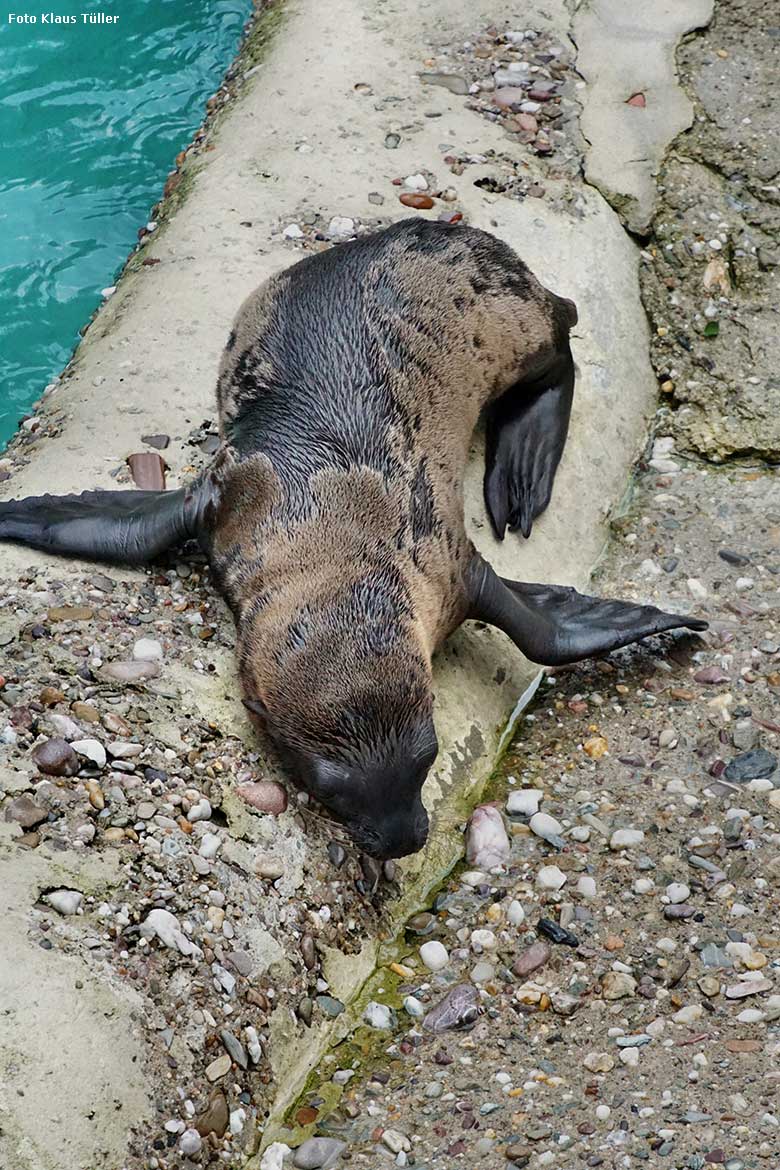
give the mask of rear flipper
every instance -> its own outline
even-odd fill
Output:
[[[550,500],[555,474],[566,442],[575,380],[573,359],[567,342],[541,376],[518,382],[489,408],[486,433],[486,470],[484,484],[485,503],[497,538],[502,540],[507,524],[512,531],[519,528],[525,538],[530,536],[533,522],[546,508]]]
[[[614,650],[652,635],[679,628],[702,632],[709,624],[700,619],[667,613],[655,607],[586,596],[569,587],[516,582],[500,578],[485,561],[475,559],[470,616],[502,629],[528,658],[543,665],[560,666]]]
[[[169,547],[196,536],[204,501],[204,485],[197,483],[191,487],[170,492],[158,491],[86,491],[78,495],[29,497],[25,499],[0,502],[0,541],[12,541],[49,552],[117,563],[147,563]]]

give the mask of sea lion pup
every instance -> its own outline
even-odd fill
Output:
[[[186,538],[197,537],[236,619],[239,666],[247,706],[261,720],[292,775],[348,829],[358,846],[378,859],[408,855],[423,846],[429,825],[420,790],[438,751],[432,715],[432,653],[465,619],[478,619],[500,627],[536,663],[559,665],[608,651],[658,632],[681,627],[702,631],[707,623],[645,606],[581,596],[574,589],[502,580],[476,551],[464,527],[463,478],[471,438],[481,410],[487,408],[485,499],[495,534],[501,540],[507,526],[529,536],[534,519],[546,508],[567,432],[575,376],[568,336],[577,314],[573,303],[545,289],[507,245],[479,229],[411,219],[294,264],[265,282],[241,307],[221,362],[217,389],[222,445],[212,466],[189,487],[170,492],[94,491],[75,496],[31,498],[0,504],[0,537],[61,554],[142,564]]]

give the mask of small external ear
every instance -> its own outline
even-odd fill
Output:
[[[263,719],[267,718],[268,714],[266,706],[258,699],[251,699],[243,698],[242,701],[244,706],[253,714]]]

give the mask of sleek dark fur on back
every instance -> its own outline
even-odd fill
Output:
[[[420,789],[438,750],[432,715],[431,658],[436,648],[468,617],[499,625],[533,661],[556,666],[618,647],[653,633],[684,626],[700,631],[707,623],[642,606],[585,597],[569,588],[504,581],[482,559],[465,533],[462,480],[479,412],[487,408],[485,500],[496,537],[502,540],[507,526],[529,536],[533,521],[547,506],[567,433],[575,375],[567,334],[577,315],[573,303],[545,289],[506,244],[479,230],[412,219],[299,262],[266,282],[242,305],[222,357],[217,389],[222,445],[211,468],[189,488],[171,492],[87,492],[80,496],[32,498],[0,504],[0,537],[61,553],[125,562],[145,562],[186,537],[198,537],[237,623],[239,667],[247,703],[273,740],[292,773],[347,826],[357,843],[376,857],[401,856],[422,847],[429,827]]]

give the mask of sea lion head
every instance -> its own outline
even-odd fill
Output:
[[[240,657],[247,706],[259,719],[291,778],[298,782],[346,828],[358,847],[378,860],[399,857],[418,851],[426,842],[429,821],[420,792],[438,749],[432,714],[431,663],[413,635],[413,623],[404,622],[379,582],[356,582],[338,598],[313,600],[285,613],[283,621],[269,611],[259,617],[251,637],[244,628]]]

